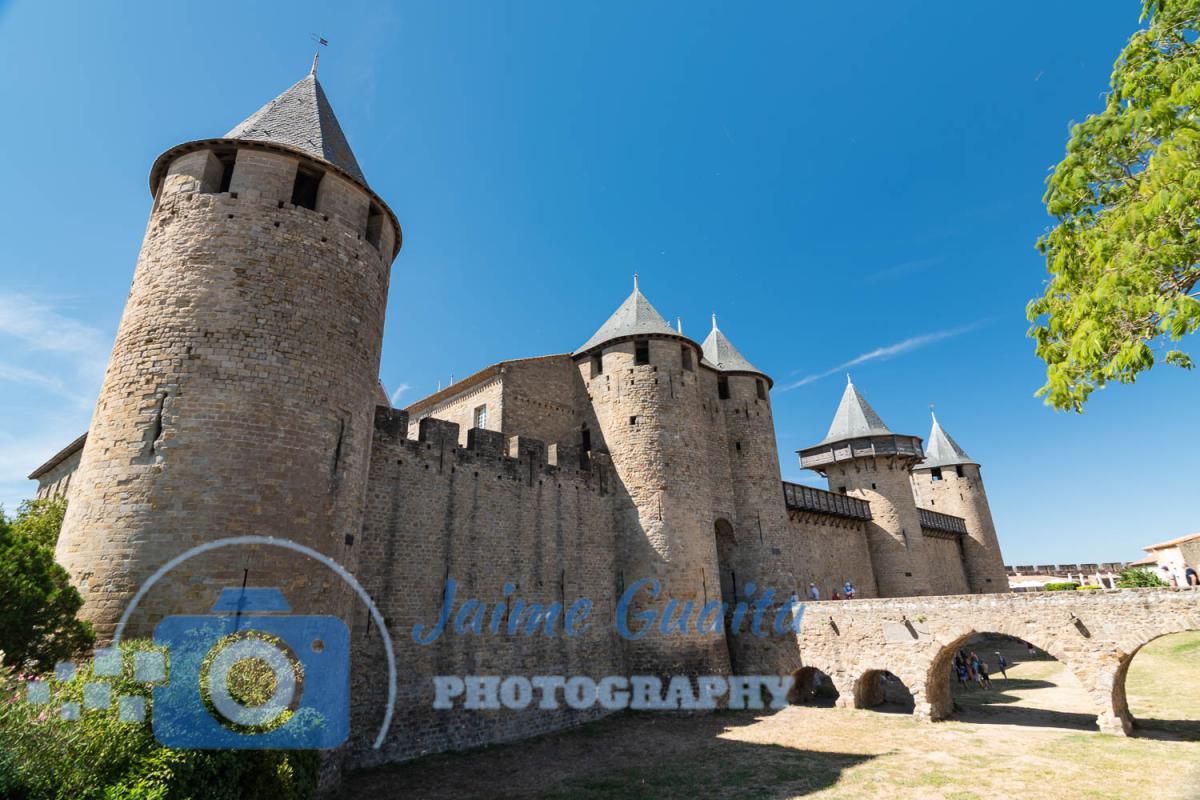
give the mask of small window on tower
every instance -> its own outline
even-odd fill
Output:
[[[726,376],[718,376],[718,395],[719,399],[729,399],[730,393],[728,379]]]
[[[590,431],[585,424],[582,428],[581,433],[581,447],[584,452],[590,452],[592,448],[591,441]]]
[[[938,481],[942,480],[942,472],[940,468],[932,468],[931,471],[931,477],[933,481]]]
[[[693,371],[693,362],[692,353],[688,345],[681,345],[681,357],[683,369],[689,371]]]
[[[603,374],[603,358],[602,353],[593,355],[591,361],[591,375],[594,377]]]
[[[227,153],[220,153],[215,154],[221,165],[222,170],[217,193],[223,193],[229,192],[233,174],[236,158],[236,152],[229,152]]]
[[[964,469],[962,465],[956,465],[955,469],[956,471],[957,477],[962,478],[966,477]]]
[[[291,201],[293,205],[315,210],[318,190],[323,174],[320,172],[302,165],[298,168],[294,185]]]
[[[646,340],[635,341],[635,365],[647,365],[650,363],[649,348],[649,342]]]
[[[383,213],[380,207],[372,202],[368,212],[366,231],[366,236],[368,243],[378,250],[380,246],[383,224]]]
[[[764,381],[761,379],[756,379],[756,390],[758,399],[762,400],[766,400],[766,390]]]
[[[487,405],[485,404],[475,408],[474,413],[474,427],[480,429],[486,429],[488,420]]]

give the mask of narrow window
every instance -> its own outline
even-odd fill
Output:
[[[603,374],[603,357],[601,352],[601,354],[592,355],[591,366],[591,375],[594,377]]]
[[[486,429],[488,420],[487,404],[474,408],[474,427],[480,429]]]
[[[762,379],[756,379],[756,388],[757,396],[759,400],[766,400],[766,393],[765,384]]]
[[[319,185],[323,174],[301,165],[297,171],[291,201],[293,205],[307,208],[311,210],[316,210],[316,203]]]
[[[380,246],[383,224],[383,215],[382,211],[378,205],[371,203],[368,213],[366,231],[367,242],[378,250]]]
[[[966,477],[964,469],[962,465],[957,465],[955,466],[957,477],[962,478]]]
[[[219,193],[224,193],[229,192],[233,174],[236,158],[236,152],[230,152],[226,153],[219,153],[215,155],[220,162],[222,170],[217,191]]]
[[[690,349],[687,345],[681,345],[681,356],[683,369],[689,371],[693,371],[693,364],[692,353]]]
[[[590,431],[585,425],[582,429],[581,434],[581,447],[584,452],[590,452],[592,448],[591,443]]]
[[[647,365],[650,363],[649,350],[649,342],[646,340],[640,340],[635,342],[635,365]]]
[[[631,426],[636,425],[638,421],[638,417],[635,415],[629,417],[629,423]]]
[[[726,376],[718,376],[718,395],[719,399],[729,399],[730,393],[728,379]]]
[[[942,473],[941,468],[936,468],[931,469],[931,477],[933,481],[938,481],[942,480]]]

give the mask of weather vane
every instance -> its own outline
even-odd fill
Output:
[[[312,32],[309,37],[318,44],[318,48],[314,55],[311,74],[315,75],[317,71],[319,56],[319,48],[329,44],[328,40]]]

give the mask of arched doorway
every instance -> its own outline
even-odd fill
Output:
[[[790,705],[803,705],[819,707],[833,707],[840,695],[839,691],[828,675],[815,667],[807,666],[796,670],[791,674],[794,680],[792,688],[789,692],[787,700]]]
[[[944,648],[934,661],[927,679],[931,716],[935,719],[952,719],[979,724],[1003,724],[1099,731],[1096,702],[1068,666],[1038,646],[1014,636],[989,632],[966,635]]]
[[[890,713],[912,714],[915,709],[915,702],[912,693],[899,677],[887,670],[873,669],[863,673],[856,682],[854,688],[855,707]]]
[[[1187,631],[1160,636],[1146,643],[1126,659],[1118,672],[1114,687],[1114,700],[1120,701],[1117,707],[1126,709],[1133,721],[1133,734],[1139,737],[1194,741],[1200,740],[1200,631]]]
[[[719,517],[714,524],[714,531],[718,564],[721,600],[725,607],[724,632],[731,668],[736,672],[736,650],[730,628],[732,614],[737,602],[738,579],[734,564],[734,554],[736,543],[733,526],[728,520]]]

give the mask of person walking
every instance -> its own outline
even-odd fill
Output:
[[[1001,652],[997,651],[995,652],[998,668],[1005,680],[1008,680],[1006,672],[1007,660]]]
[[[1190,565],[1187,565],[1184,572],[1186,582],[1189,588],[1195,588],[1200,585],[1200,574],[1198,574],[1196,569]]]
[[[820,601],[820,592],[815,583],[810,583],[809,588],[809,596],[812,601]]]
[[[855,589],[853,584],[848,578],[844,583],[843,589],[845,598],[848,599],[854,599],[855,593]]]
[[[838,589],[834,589],[832,595],[831,599],[835,601],[840,600],[842,599],[837,590]]]
[[[981,660],[978,665],[977,679],[981,687],[988,690],[992,688],[986,663]]]

